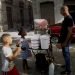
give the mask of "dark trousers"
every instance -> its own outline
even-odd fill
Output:
[[[70,57],[69,46],[62,48],[62,51],[65,62],[66,70],[67,72],[71,72],[70,63]]]
[[[26,71],[24,70],[28,69],[28,63],[26,59],[23,59],[23,70]]]

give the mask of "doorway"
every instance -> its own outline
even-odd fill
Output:
[[[9,29],[13,28],[13,24],[12,17],[12,8],[10,7],[6,7],[7,16],[8,28]]]
[[[43,19],[47,19],[49,24],[51,25],[54,24],[55,21],[54,16],[54,3],[52,2],[42,2],[44,3],[40,3],[40,7],[41,17]]]
[[[75,25],[75,5],[68,5],[70,12],[71,15],[73,19]]]

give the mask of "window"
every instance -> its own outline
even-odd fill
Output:
[[[22,9],[20,9],[20,14],[21,22],[21,26],[24,26],[24,10]]]
[[[9,30],[11,28],[13,28],[13,24],[12,17],[12,8],[10,7],[6,7],[7,17],[8,26]]]
[[[12,4],[13,2],[13,0],[5,0],[6,3]]]
[[[24,26],[24,8],[23,10],[24,6],[24,2],[23,1],[19,1],[20,13],[21,22],[21,26]]]

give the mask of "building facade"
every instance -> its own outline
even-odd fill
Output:
[[[62,22],[63,18],[63,16],[61,16],[60,11],[61,6],[65,4],[69,6],[70,10],[70,12],[74,20],[75,20],[75,0],[32,0],[33,4],[33,7],[34,19],[44,18],[48,20],[49,25],[52,25],[57,23]]]
[[[75,0],[32,0],[32,3],[31,0],[0,0],[0,27],[2,26],[4,31],[7,30],[11,30],[11,29],[15,30],[21,27],[22,26],[23,26],[27,29],[32,29],[34,27],[33,18],[36,19],[38,19],[43,18],[48,20],[49,25],[51,25],[61,22],[63,20],[63,16],[61,16],[60,11],[61,6],[64,4],[68,5],[70,9],[70,13],[72,16],[75,22]]]
[[[3,26],[3,30],[11,30],[11,29],[15,30],[21,27],[22,26],[23,26],[27,29],[28,28],[32,28],[33,26],[33,20],[32,11],[29,10],[31,9],[32,10],[31,2],[26,0],[0,0],[0,17],[1,15],[0,20],[0,25]]]
[[[33,4],[33,7],[34,19],[44,18],[47,19],[49,24],[52,25],[56,23],[61,22],[63,18],[60,13],[60,9],[64,2],[63,0],[32,0]]]

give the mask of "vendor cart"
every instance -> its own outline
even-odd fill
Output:
[[[39,66],[36,64],[36,67],[38,67],[38,68],[41,72],[42,75],[44,74],[43,72],[45,72],[45,70],[46,70],[47,73],[47,70],[48,70],[48,66],[49,66],[48,64],[49,64],[49,62],[50,62],[54,60],[54,57],[53,58],[52,43],[51,43],[51,36],[50,36],[50,32],[47,27],[48,26],[48,23],[46,19],[36,19],[36,20],[34,20],[34,23],[35,23],[35,30],[37,34],[36,35],[38,35],[39,34],[39,36],[37,36],[31,39],[31,43],[32,43],[32,51],[34,55],[36,57],[36,63],[42,63],[43,64],[43,66],[42,65],[40,65]],[[46,55],[46,57],[48,59],[48,63],[47,60],[45,59],[45,55]],[[46,54],[42,53],[44,51],[46,52]],[[35,53],[35,50],[37,51],[37,53]],[[43,59],[43,61],[41,61]],[[42,69],[40,69],[42,67]],[[45,69],[46,67],[47,69]],[[44,48],[43,48],[44,45]],[[47,46],[47,45],[49,45]],[[39,59],[41,59],[39,60]],[[44,62],[46,62],[44,63]],[[42,45],[43,44],[43,45]],[[38,61],[38,62],[37,62]],[[43,63],[42,62],[43,62]],[[44,65],[45,65],[45,66]],[[44,66],[44,67],[43,66]]]
[[[36,34],[45,35],[49,35],[50,37],[49,44],[50,44],[48,49],[44,49],[46,50],[49,57],[53,57],[52,46],[52,42],[51,41],[52,37],[50,36],[51,32],[48,27],[48,21],[45,19],[35,19],[34,22],[34,26]],[[41,49],[41,48],[40,47],[40,49]]]

